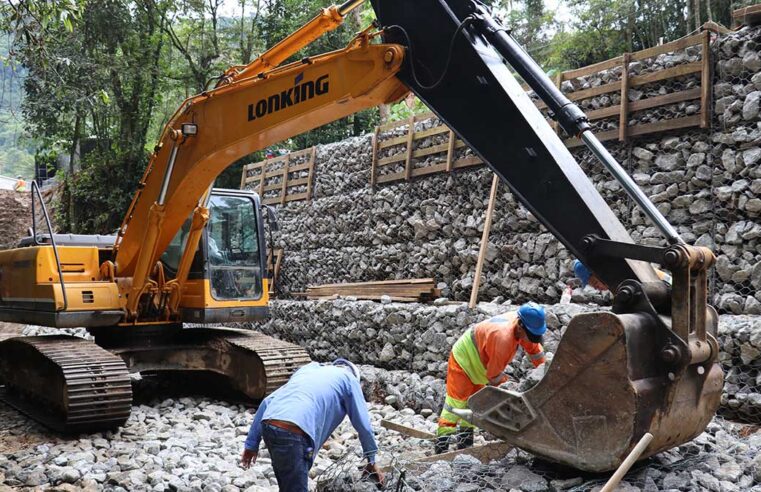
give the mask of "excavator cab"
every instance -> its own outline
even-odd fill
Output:
[[[262,207],[258,195],[252,191],[213,189],[208,203],[209,217],[191,266],[180,306],[183,322],[212,323],[247,321],[264,318],[267,314],[266,246],[263,215],[267,213]],[[173,278],[176,274],[192,220],[188,218],[160,258],[168,278]]]
[[[66,234],[43,234],[35,229],[29,237],[22,240],[19,248],[0,252],[0,320],[58,327],[88,327],[111,326],[123,322],[124,298],[101,266],[111,258],[115,236],[97,236]],[[214,189],[208,200],[209,218],[194,256],[179,304],[181,318],[170,322],[216,323],[260,320],[268,315],[268,290],[265,272],[266,247],[260,200],[253,191]],[[170,282],[175,278],[192,219],[188,218],[160,258],[162,282]],[[163,306],[152,305],[145,308],[155,310],[157,315]],[[26,292],[24,299],[11,293]]]

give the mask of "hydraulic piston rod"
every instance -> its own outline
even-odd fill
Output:
[[[547,106],[563,129],[569,134],[580,138],[622,186],[627,193],[640,207],[671,244],[683,244],[684,242],[676,231],[629,175],[612,156],[592,132],[586,115],[574,104],[554,85],[541,68],[523,49],[502,25],[493,18],[487,9],[474,2],[477,13],[476,18],[482,22],[476,24],[479,31],[494,47],[506,61],[525,81],[528,85]]]

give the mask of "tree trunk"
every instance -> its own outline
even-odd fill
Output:
[[[75,121],[69,157],[69,167],[68,171],[69,175],[69,179],[73,179],[77,162],[80,156],[81,113],[77,110],[75,117]],[[73,229],[73,221],[75,204],[74,203],[73,196],[67,186],[67,206],[66,221],[67,230],[74,232]]]

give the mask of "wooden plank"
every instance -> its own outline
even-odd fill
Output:
[[[687,75],[702,72],[703,67],[701,62],[693,62],[675,66],[668,69],[652,72],[647,74],[630,77],[630,86],[632,87],[639,86],[668,79]]]
[[[413,116],[409,119],[409,123],[407,139],[407,146],[405,158],[405,179],[409,180],[411,176],[411,162],[413,151],[415,131],[415,117]]]
[[[431,136],[435,136],[439,134],[445,133],[450,130],[446,125],[442,124],[435,127],[430,128],[419,132],[415,132],[414,140],[420,140]]]
[[[412,158],[418,158],[423,157],[429,155],[440,153],[444,153],[448,148],[448,143],[444,143],[413,151]]]
[[[658,96],[630,102],[629,105],[630,112],[634,112],[655,107],[676,103],[689,100],[697,99],[701,97],[701,88],[694,88],[692,89],[686,90]]]
[[[244,164],[242,171],[240,186],[240,190],[245,189],[247,178],[248,166]]]
[[[412,173],[412,177],[417,177],[424,176],[441,172],[448,172],[447,163],[441,163],[439,164],[431,165],[423,167],[413,169]]]
[[[430,440],[435,439],[436,435],[427,431],[423,431],[401,424],[384,419],[381,422],[381,427],[398,432],[403,435],[415,438],[424,439]]]
[[[570,70],[563,72],[564,80],[570,80],[612,68],[621,64],[622,58],[621,56],[576,69]]]
[[[743,25],[747,25],[751,26],[756,24],[761,18],[761,6],[759,4],[737,9],[732,12],[732,17],[736,27]]]
[[[289,167],[288,172],[292,173],[304,170],[309,170],[311,165],[310,160],[305,163],[296,165]],[[316,149],[316,147],[312,147],[311,151],[312,150]]]
[[[383,183],[396,181],[401,180],[404,178],[404,172],[398,172],[396,173],[391,173],[386,175],[380,176],[377,179],[377,183]]]
[[[307,299],[314,300],[319,300],[336,299],[339,297],[354,297],[360,300],[380,300],[384,297],[388,297],[392,302],[405,302],[409,303],[420,302],[419,298],[407,297],[400,297],[380,295],[366,295],[368,296],[351,294],[337,294],[322,296],[306,293]],[[292,293],[295,294],[302,295],[302,293]]]
[[[708,31],[702,32],[702,50],[701,95],[701,119],[700,128],[708,128],[710,125],[710,117],[709,110],[712,85],[710,58],[710,35]]]
[[[620,106],[619,125],[619,133],[618,137],[620,142],[625,142],[627,138],[627,133],[629,110],[629,73],[630,53],[625,53],[622,57],[621,93],[620,94],[621,101],[619,105]]]
[[[726,27],[713,21],[707,21],[701,26],[701,30],[713,32],[717,34],[728,34],[733,31]]]
[[[397,128],[404,126],[407,122],[403,120],[398,120],[396,121],[388,122],[384,124],[382,124],[378,126],[379,132],[384,132]]]
[[[672,119],[646,124],[637,125],[630,128],[630,135],[632,136],[678,129],[694,126],[699,126],[702,116],[699,114],[686,117]]]
[[[473,456],[485,463],[505,457],[513,447],[507,442],[500,441],[483,445],[445,453],[425,457],[416,460],[415,463],[424,463],[440,461],[452,461],[456,457],[463,454]]]
[[[467,157],[460,159],[454,162],[453,167],[455,169],[460,169],[480,165],[484,163],[478,156],[472,155]]]
[[[310,180],[309,178],[299,178],[297,179],[290,179],[288,182],[288,188],[294,187],[297,186],[309,184]]]
[[[307,192],[301,192],[303,193],[298,193],[294,194],[292,193],[287,196],[286,201],[287,202],[306,200],[310,199],[309,198],[309,193]]]
[[[370,284],[381,285],[391,285],[414,284],[422,284],[435,283],[434,278],[414,278],[410,279],[401,279],[377,281],[358,282],[350,283],[344,283],[322,284],[318,286],[308,286],[311,287],[327,287],[350,286],[361,286]]]
[[[551,122],[551,126],[557,135],[561,135],[561,128],[557,120],[552,119]],[[560,90],[562,85],[563,77],[563,72],[557,74],[554,82],[558,90]]]
[[[406,135],[401,135],[403,136],[394,137],[383,141],[378,143],[378,149],[382,149],[405,144],[407,137]]]
[[[264,195],[264,189],[266,178],[266,174],[262,168],[261,180],[260,178],[258,195],[263,199]]]
[[[401,153],[386,157],[378,160],[376,166],[379,167],[387,166],[387,165],[395,163],[402,162],[406,159],[406,151],[405,153]]]
[[[615,116],[620,114],[621,110],[620,105],[611,106],[591,111],[585,113],[590,121],[593,121]]]
[[[281,198],[281,205],[284,205],[286,202],[289,174],[289,169],[288,171],[290,160],[286,160],[284,164],[281,185],[282,183]]]
[[[469,305],[471,309],[475,308],[477,303],[478,293],[480,285],[480,279],[482,272],[486,254],[488,247],[489,237],[494,209],[496,200],[497,191],[500,179],[498,175],[494,173],[493,177],[485,219],[480,248],[472,288]]]
[[[435,288],[435,284],[431,283],[430,284],[420,285],[410,284],[404,285],[384,286],[380,285],[340,286],[329,287],[321,286],[311,286],[306,289],[309,294],[322,295],[345,292],[350,293],[384,294],[397,295],[405,297],[409,296],[412,297],[431,293]]]
[[[449,132],[449,137],[447,145],[446,172],[452,172],[452,167],[455,149],[455,144],[457,139],[454,131],[450,129]]]
[[[311,201],[313,192],[314,166],[315,168],[316,161],[317,147],[313,145],[309,162],[309,166],[307,188],[307,195],[306,200]]]
[[[702,43],[702,33],[682,38],[676,40],[665,44],[653,47],[633,53],[632,52],[631,61],[637,61],[653,57],[662,54],[682,50],[690,46],[696,45]]]
[[[261,188],[263,192],[269,191],[280,190],[282,189],[282,184],[280,183],[276,183],[278,184],[267,185]]]
[[[610,83],[586,89],[565,94],[569,99],[575,101],[617,91],[620,86],[620,81]]]
[[[372,139],[372,149],[371,172],[370,178],[371,180],[371,187],[375,187],[377,180],[377,172],[379,136],[380,129],[376,126]]]

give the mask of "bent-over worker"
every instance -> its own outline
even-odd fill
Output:
[[[546,361],[541,343],[543,335],[546,331],[545,312],[541,306],[532,302],[523,305],[514,313],[506,313],[477,324],[465,332],[454,345],[449,358],[446,381],[446,399],[439,419],[435,449],[437,454],[445,452],[449,447],[451,438],[456,435],[458,450],[474,445],[474,426],[452,413],[451,409],[467,409],[467,399],[486,385],[499,386],[505,383],[508,378],[504,371],[506,367],[513,359],[520,344],[536,368]],[[459,423],[461,432],[456,432]]]
[[[381,484],[384,478],[375,463],[377,447],[370,423],[370,418],[360,385],[360,371],[354,364],[345,359],[338,359],[331,364],[310,363],[294,373],[288,382],[262,401],[256,413],[245,443],[242,459],[242,467],[247,468],[256,461],[260,442],[263,437],[268,450],[280,491],[308,491],[308,470],[313,464],[316,453],[347,415],[358,434],[367,463],[364,470],[366,476]]]

